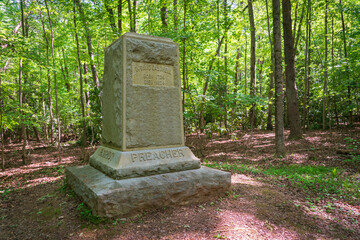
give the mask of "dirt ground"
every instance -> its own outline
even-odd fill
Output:
[[[12,144],[6,147],[6,170],[0,173],[0,239],[178,239],[360,239],[360,206],[336,199],[326,199],[309,205],[309,195],[305,192],[293,187],[285,182],[280,185],[254,175],[233,173],[231,191],[211,201],[185,206],[174,206],[151,210],[130,218],[95,219],[95,223],[79,215],[85,211],[79,199],[68,189],[64,188],[64,171],[67,166],[86,164],[86,162],[80,159],[81,151],[79,147],[64,144],[62,162],[56,162],[56,149],[32,141],[29,147],[29,163],[22,167],[20,154],[21,144]],[[287,156],[281,159],[274,158],[274,133],[265,131],[238,132],[235,140],[227,137],[199,138],[195,135],[188,136],[186,143],[203,162],[212,163],[221,162],[253,164],[257,166],[284,164],[310,164],[341,167],[360,173],[360,166],[338,160],[348,156],[340,155],[337,150],[346,148],[345,137],[359,138],[360,128],[357,126],[353,128],[347,128],[324,131],[308,131],[301,140],[286,140]],[[329,212],[325,206],[330,200],[334,207]],[[90,154],[97,148],[93,147],[87,149]]]

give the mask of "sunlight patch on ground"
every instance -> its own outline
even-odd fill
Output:
[[[0,178],[3,177],[8,177],[25,174],[31,173],[36,171],[52,167],[57,167],[67,162],[38,162],[40,163],[35,163],[20,167],[11,169],[7,169],[6,171],[2,172],[0,172]]]
[[[287,239],[298,239],[298,235],[296,232],[280,226],[275,225],[266,220],[264,221],[259,219],[253,214],[240,210],[224,210],[219,213],[220,222],[213,231],[215,238],[221,238],[221,237],[229,239],[282,239],[283,236]]]
[[[232,185],[233,184],[243,184],[255,186],[263,186],[264,184],[258,181],[257,181],[250,177],[243,174],[233,174],[231,178]]]
[[[46,177],[40,178],[29,180],[26,182],[28,183],[25,187],[35,186],[41,184],[52,182],[56,181],[64,177],[62,176],[59,176],[55,177]]]

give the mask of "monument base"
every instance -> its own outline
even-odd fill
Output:
[[[140,211],[156,207],[161,207],[173,204],[188,204],[203,201],[215,196],[223,193],[228,190],[231,184],[231,173],[204,167],[197,169],[149,176],[117,180],[111,178],[93,167],[87,165],[83,166],[70,167],[66,169],[66,176],[68,183],[78,196],[80,196],[93,211],[94,215],[105,217],[111,217],[123,215],[132,215]]]

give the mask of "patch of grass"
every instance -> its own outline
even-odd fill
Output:
[[[83,203],[82,203],[78,205],[77,209],[79,212],[79,216],[86,221],[93,224],[97,225],[101,223],[105,223],[109,220],[108,219],[99,217],[92,214],[92,210],[86,205]]]
[[[313,193],[322,198],[332,195],[348,200],[351,203],[360,202],[360,179],[356,178],[356,176],[352,176],[345,173],[345,170],[338,168],[322,166],[302,165],[290,165],[262,167],[258,166],[253,166],[245,164],[229,164],[219,162],[221,163],[210,164],[206,164],[207,166],[224,170],[228,170],[239,173],[247,173],[271,177],[274,180],[288,180],[294,186]]]

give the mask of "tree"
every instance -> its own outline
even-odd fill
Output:
[[[55,64],[54,45],[54,36],[53,32],[52,23],[50,15],[49,6],[48,8],[47,0],[44,0],[47,12],[50,29],[51,35],[51,44],[52,60],[54,79],[55,98],[56,116],[58,131],[57,143],[58,157],[58,161],[61,161],[61,127],[59,115],[58,93],[57,82],[56,68]]]
[[[282,58],[281,35],[281,28],[280,24],[281,20],[280,11],[280,0],[273,0],[273,32],[274,46],[275,68],[274,74],[275,84],[275,140],[276,154],[282,157],[285,153],[284,134],[283,104],[283,89],[282,66]]]
[[[294,38],[292,30],[291,9],[291,4],[290,0],[282,0],[283,23],[284,45],[285,64],[286,86],[287,108],[290,130],[289,139],[296,139],[302,137],[299,111],[297,91],[296,83],[295,62],[295,51]]]
[[[253,98],[255,96],[256,76],[256,58],[255,53],[256,45],[255,47],[256,42],[255,35],[255,28],[254,17],[252,0],[248,0],[248,7],[250,24],[251,40],[251,44],[250,48],[251,50],[250,71],[250,94]],[[249,113],[250,115],[250,121],[251,129],[256,126],[255,113],[255,104],[252,104],[252,106]]]

